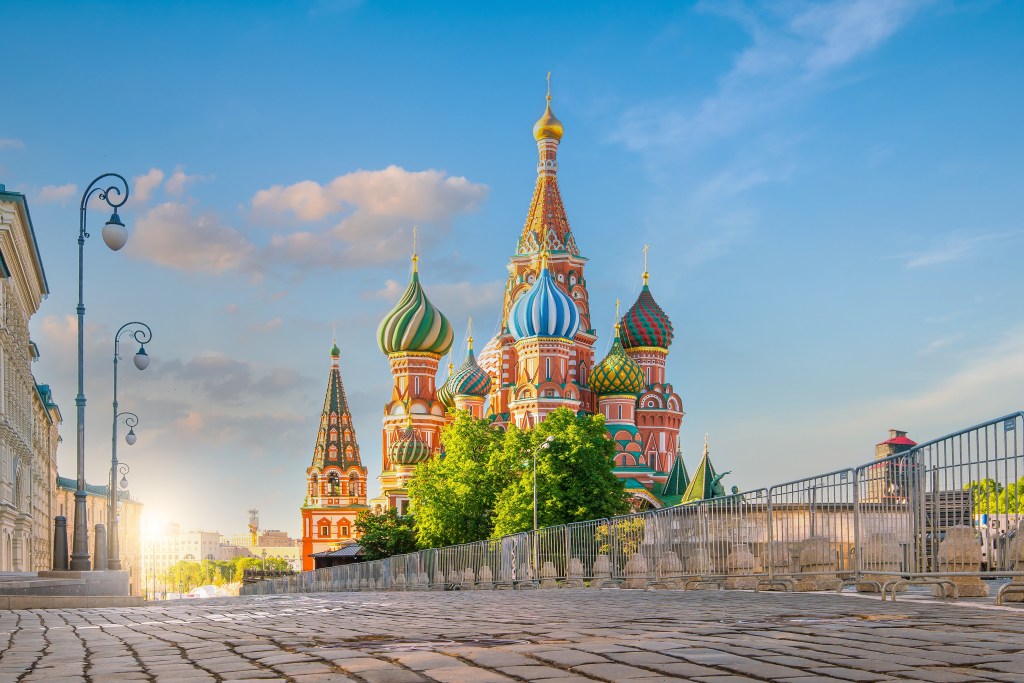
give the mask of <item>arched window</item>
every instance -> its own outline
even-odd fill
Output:
[[[338,475],[332,471],[328,478],[328,483],[329,495],[334,496],[340,495],[340,483]]]
[[[310,482],[310,496],[317,496],[319,492],[319,480],[318,476],[315,472],[311,477]]]
[[[359,481],[359,477],[357,473],[353,472],[349,478],[349,495],[353,496],[357,496],[360,494]]]
[[[551,359],[546,357],[545,361],[546,375],[547,380],[550,381],[551,379]]]

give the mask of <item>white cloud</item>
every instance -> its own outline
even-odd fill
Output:
[[[732,134],[819,87],[824,77],[880,46],[910,20],[929,0],[835,0],[827,3],[786,3],[761,14],[734,4],[702,3],[698,8],[735,20],[751,34],[752,44],[735,58],[732,69],[721,78],[716,92],[693,105],[676,101],[642,102],[627,109],[611,138],[630,149],[655,152],[667,146],[693,148]]]
[[[279,185],[257,192],[252,201],[253,211],[261,215],[290,214],[302,221],[318,221],[347,210],[379,217],[393,217],[430,222],[445,222],[455,214],[473,211],[487,198],[488,186],[470,182],[465,177],[447,176],[443,171],[431,170],[415,172],[393,165],[378,171],[358,171],[337,177],[325,185],[308,180],[285,187]]]
[[[1010,240],[1021,236],[1021,231],[994,233],[970,234],[963,231],[955,231],[944,237],[936,246],[925,251],[913,253],[902,257],[906,259],[905,268],[912,269],[931,266],[958,261],[971,256],[977,252],[980,245],[990,242],[994,242]]]
[[[0,149],[22,149],[25,147],[25,143],[22,140],[13,138],[0,138]]]
[[[73,182],[59,186],[51,185],[44,186],[40,191],[38,195],[38,200],[42,202],[51,202],[64,204],[77,193],[77,186]]]
[[[164,179],[164,173],[161,169],[155,168],[151,168],[146,174],[134,177],[133,181],[135,193],[135,198],[139,201],[144,203],[149,201],[153,192],[160,184]]]
[[[189,175],[185,173],[181,167],[178,167],[167,180],[164,186],[164,190],[169,194],[176,196],[182,195],[187,187],[199,181],[206,180],[206,176],[198,175]]]
[[[222,222],[213,212],[194,216],[190,208],[181,203],[169,202],[154,207],[138,220],[138,224],[129,242],[128,255],[176,269],[213,273],[246,268],[253,270],[254,247],[241,232]]]

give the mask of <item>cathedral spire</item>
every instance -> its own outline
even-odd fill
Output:
[[[335,339],[329,352],[331,362],[319,430],[312,465],[321,468],[334,465],[344,469],[351,466],[361,466],[359,450],[351,414],[339,369],[340,350]]]

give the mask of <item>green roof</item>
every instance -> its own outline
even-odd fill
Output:
[[[672,497],[684,495],[690,483],[690,479],[683,460],[681,452],[678,452],[668,478],[664,485],[661,495]]]
[[[701,460],[684,494],[681,502],[685,503],[725,496],[724,488],[719,481],[728,473],[716,474],[710,460],[708,446],[706,437],[704,452]]]

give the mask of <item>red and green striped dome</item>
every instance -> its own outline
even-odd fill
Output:
[[[667,350],[673,341],[674,333],[672,324],[668,317],[654,299],[648,287],[645,283],[637,300],[621,319],[622,333],[622,346],[627,349],[638,347],[657,347]]]
[[[446,384],[450,386],[450,390],[453,396],[470,396],[485,397],[491,389],[491,377],[477,363],[471,346],[465,361]]]
[[[390,354],[409,352],[429,353],[441,356],[448,352],[453,342],[453,333],[450,323],[445,317],[427,298],[418,278],[418,273],[414,271],[408,287],[400,300],[381,322],[378,331],[378,344],[383,353]]]
[[[393,441],[388,450],[388,456],[393,464],[406,465],[414,465],[427,460],[430,456],[430,448],[422,438],[418,436],[414,428],[410,425],[399,433],[398,438]]]
[[[624,394],[637,395],[645,385],[645,379],[644,374],[638,364],[625,353],[618,332],[606,357],[593,367],[588,383],[590,388],[599,395]]]

